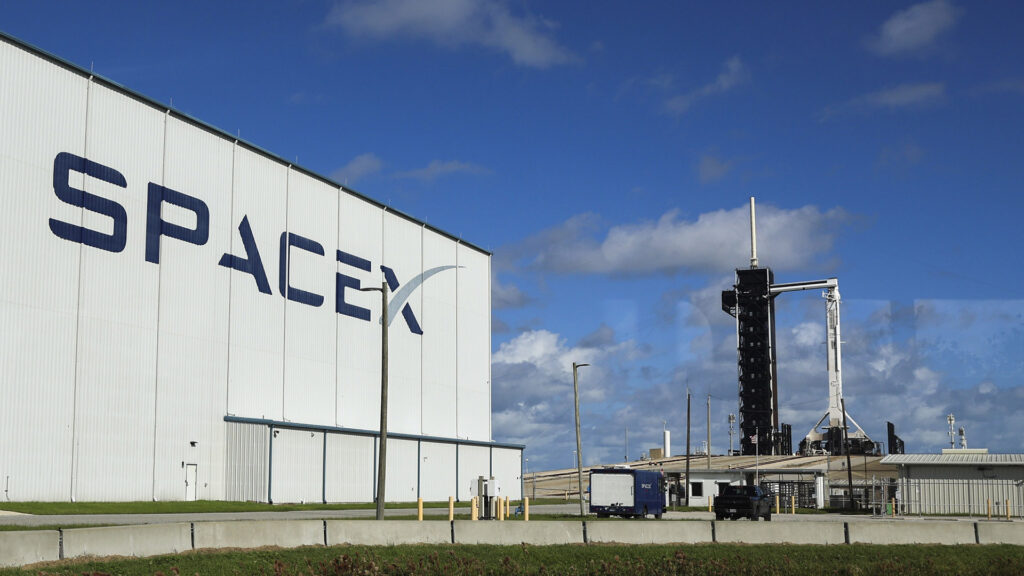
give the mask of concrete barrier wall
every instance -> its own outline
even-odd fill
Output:
[[[85,556],[134,556],[138,557],[177,553],[191,549],[191,527],[189,523],[157,524],[90,528],[64,529],[63,535],[64,558],[70,558]]]
[[[534,521],[530,522],[512,521],[483,521],[455,520],[454,525],[455,542],[462,544],[481,544],[514,545],[524,543],[537,545],[554,544],[584,544],[582,522],[576,521]]]
[[[282,520],[273,521],[198,522],[194,524],[196,549],[209,548],[253,548],[265,546],[294,547],[306,545],[323,545],[324,541],[323,520]]]
[[[645,544],[698,543],[712,542],[711,521],[683,521],[661,522],[637,521],[609,521],[587,522],[587,538],[589,542],[600,543]]]
[[[327,520],[327,545],[351,544],[366,545],[431,544],[444,544],[451,543],[451,524],[447,521],[427,521],[421,522],[413,520],[380,522],[369,520]]]
[[[0,532],[0,567],[20,566],[38,562],[59,560],[59,532],[47,530],[45,531],[20,531]]]
[[[974,523],[954,521],[880,521],[872,520],[868,521],[848,522],[850,543],[889,544],[975,544]]]
[[[804,544],[845,544],[844,526],[842,522],[752,522],[741,520],[737,521],[715,521],[716,541],[722,543],[748,543],[752,544],[775,543]]]
[[[978,539],[980,544],[1010,544],[1024,546],[1024,524],[1018,522],[1008,523],[1000,523],[978,522]]]

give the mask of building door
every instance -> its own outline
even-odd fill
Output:
[[[197,492],[196,488],[197,482],[197,464],[186,464],[185,470],[186,472],[185,485],[186,483],[185,498],[186,501],[195,501],[197,498]]]

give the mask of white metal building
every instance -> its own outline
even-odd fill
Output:
[[[0,481],[7,501],[65,501],[221,499],[290,502],[370,501],[374,498],[380,394],[380,294],[358,292],[358,287],[389,283],[389,426],[387,496],[391,501],[467,499],[472,478],[493,474],[512,498],[521,496],[522,446],[492,443],[490,393],[490,254],[226,134],[7,36],[0,36],[0,459]]]
[[[990,509],[994,516],[1003,517],[1008,509],[1012,517],[1024,517],[1024,454],[988,454],[986,450],[967,450],[943,450],[943,454],[914,454],[888,455],[882,460],[883,464],[898,466],[897,503],[900,512],[906,514],[952,514],[987,515]]]

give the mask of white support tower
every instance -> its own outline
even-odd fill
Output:
[[[770,291],[773,295],[785,292],[813,289],[824,289],[823,296],[826,301],[826,322],[827,368],[829,388],[829,397],[826,413],[808,433],[805,439],[808,446],[813,446],[815,442],[819,444],[828,437],[827,428],[843,428],[842,389],[841,336],[840,311],[840,295],[836,277],[825,280],[771,285]],[[847,413],[846,418],[853,429],[848,432],[848,437],[852,439],[869,440],[867,435],[851,416]]]

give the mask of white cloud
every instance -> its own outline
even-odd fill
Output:
[[[347,165],[331,173],[331,178],[346,185],[352,185],[357,181],[365,177],[376,173],[381,170],[383,163],[380,158],[371,153],[367,153],[355,157]]]
[[[439,177],[457,173],[474,174],[487,174],[491,172],[486,168],[475,164],[456,161],[443,161],[435,160],[430,162],[427,167],[420,169],[397,173],[394,177],[401,178],[414,179],[424,181],[432,181]]]
[[[865,114],[880,110],[892,110],[922,108],[937,104],[945,98],[945,84],[937,82],[929,83],[905,83],[860,96],[839,104],[826,107],[822,112],[819,119],[824,121],[841,114],[852,113]]]
[[[897,86],[868,94],[862,97],[864,104],[872,108],[884,108],[891,109],[918,106],[933,103],[943,97],[945,93],[945,86],[941,83],[905,83]]]
[[[708,183],[720,180],[726,176],[732,169],[733,162],[724,160],[712,155],[705,154],[701,158],[698,165],[699,178],[702,183]]]
[[[745,82],[749,79],[749,73],[743,63],[738,56],[734,56],[724,63],[723,68],[715,80],[689,92],[669,98],[665,103],[665,110],[672,115],[679,116],[687,112],[693,104],[708,97],[729,91]]]
[[[962,11],[947,0],[933,0],[911,6],[894,14],[882,24],[877,34],[867,40],[867,48],[879,56],[896,56],[920,53],[934,45],[938,38],[953,27],[959,18]]]
[[[500,282],[496,275],[492,275],[491,292],[492,307],[495,309],[519,308],[527,304],[529,300],[528,296],[517,286]]]
[[[352,0],[336,4],[327,16],[326,25],[344,30],[352,38],[382,40],[398,38],[423,39],[446,47],[479,46],[505,53],[518,65],[537,68],[546,68],[576,62],[578,58],[552,38],[551,30],[558,26],[551,21],[530,16],[519,16],[512,13],[507,4],[493,0],[382,0],[374,1]]]
[[[699,215],[695,220],[687,220],[676,210],[667,212],[657,220],[613,226],[601,238],[595,237],[600,228],[594,215],[582,215],[571,218],[560,226],[543,232],[529,239],[516,249],[525,254],[529,265],[543,270],[564,273],[584,273],[630,275],[676,272],[682,270],[701,272],[726,272],[749,262],[749,214],[747,205],[730,210],[720,210]],[[763,203],[757,213],[759,261],[778,270],[798,269],[820,261],[829,254],[839,225],[847,218],[844,210],[834,209],[823,212],[813,205],[787,211]]]

